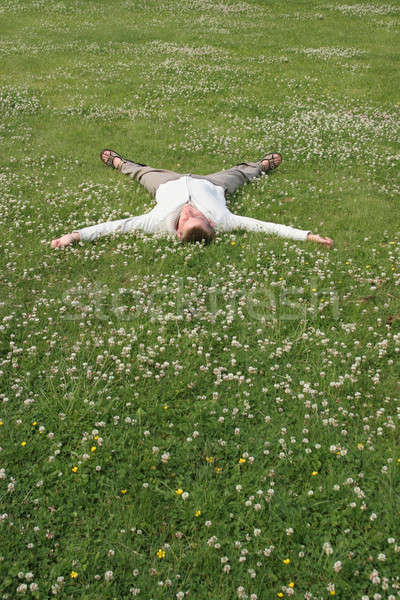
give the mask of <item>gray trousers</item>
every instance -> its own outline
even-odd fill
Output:
[[[207,175],[201,175],[189,174],[195,178],[207,180],[216,185],[224,188],[225,192],[231,194],[241,186],[255,178],[260,177],[264,172],[260,162],[251,162],[247,163],[241,163],[227,170],[223,170],[213,174]],[[123,160],[118,169],[121,173],[126,174],[137,181],[142,185],[154,196],[157,190],[160,185],[169,181],[179,179],[183,174],[168,170],[156,169],[149,166],[127,160]]]

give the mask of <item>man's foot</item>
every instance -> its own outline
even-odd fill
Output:
[[[119,154],[112,150],[108,149],[104,149],[100,154],[100,157],[103,162],[108,166],[112,167],[115,169],[117,169],[123,161],[122,157]]]
[[[263,172],[265,173],[272,170],[278,168],[282,161],[282,156],[278,153],[270,153],[260,160]]]

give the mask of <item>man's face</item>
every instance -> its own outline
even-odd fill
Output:
[[[209,226],[214,227],[213,222],[209,221],[202,213],[189,204],[185,204],[182,210],[178,221],[177,228],[177,235],[180,240],[186,227],[199,224],[203,225],[206,224]]]

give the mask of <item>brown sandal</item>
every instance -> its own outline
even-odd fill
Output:
[[[265,173],[269,171],[271,171],[279,167],[282,161],[282,157],[280,153],[270,153],[265,156],[258,162],[260,162],[262,167],[262,171]],[[265,165],[262,165],[262,161],[268,160],[269,164],[267,168]],[[276,157],[280,157],[280,162],[277,164],[275,164],[274,160]]]
[[[110,149],[103,149],[100,154],[100,158],[103,163],[107,166],[111,167],[115,169],[114,162],[114,158],[118,158],[124,161],[125,159],[122,158],[119,154],[114,151]],[[105,151],[111,152],[110,153],[108,157],[106,161],[103,159],[103,155]]]

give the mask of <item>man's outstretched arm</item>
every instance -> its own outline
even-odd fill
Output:
[[[262,221],[257,219],[231,214],[231,221],[232,229],[243,229],[249,231],[262,232],[284,238],[302,241],[309,241],[322,244],[332,248],[333,245],[333,240],[327,237],[323,237],[310,231],[300,229],[276,223]]]
[[[52,240],[51,245],[52,248],[59,248],[68,246],[78,241],[91,241],[107,235],[118,233],[124,233],[139,230],[150,233],[154,233],[154,224],[150,212],[143,215],[131,217],[124,219],[102,223],[74,231],[59,238]]]

